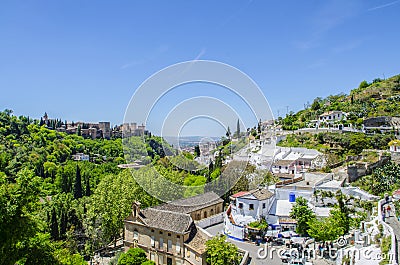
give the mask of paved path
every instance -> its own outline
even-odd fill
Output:
[[[396,238],[397,259],[397,263],[399,263],[400,251],[400,223],[397,219],[394,212],[394,208],[392,204],[390,204],[390,206],[392,210],[390,213],[390,216],[385,218],[385,222],[392,227],[394,233]]]
[[[265,247],[262,243],[259,247],[254,244],[249,242],[242,242],[237,240],[229,239],[228,237],[228,241],[234,244],[239,248],[248,251],[251,259],[248,265],[277,265],[288,264],[282,262],[277,252],[280,247],[274,247],[278,250],[272,252],[272,256],[270,256],[271,250],[266,257],[262,259],[258,258],[258,250]],[[208,228],[205,229],[212,235],[216,235],[219,233],[223,233],[223,224],[219,224]],[[331,265],[335,263],[322,259],[314,259],[310,261],[312,261],[313,265]],[[264,255],[264,251],[259,254]]]

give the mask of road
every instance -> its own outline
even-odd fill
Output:
[[[398,221],[394,212],[394,210],[393,210],[390,212],[390,216],[385,218],[385,222],[392,227],[396,238],[397,257],[398,260],[400,257],[400,222]],[[391,203],[391,209],[394,209],[395,209],[393,205]]]

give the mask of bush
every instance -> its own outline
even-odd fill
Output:
[[[127,252],[121,255],[118,261],[118,265],[140,265],[145,262],[148,261],[144,250],[140,248],[130,248]]]

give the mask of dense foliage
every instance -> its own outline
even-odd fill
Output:
[[[207,256],[206,260],[208,264],[218,265],[222,265],[229,264],[236,265],[240,264],[241,258],[238,252],[238,248],[233,244],[226,241],[226,236],[222,235],[219,235],[206,242],[206,248]]]
[[[372,174],[362,177],[353,184],[375,195],[382,196],[386,193],[391,193],[396,190],[400,188],[400,165],[393,163],[389,163],[385,165],[374,170]]]
[[[122,146],[122,139],[86,139],[76,134],[67,134],[56,130],[60,120],[49,126],[41,121],[22,116],[18,117],[12,115],[12,111],[6,110],[0,113],[0,237],[0,264],[80,264],[92,257],[95,251],[114,242],[122,235],[123,221],[130,212],[131,203],[135,200],[141,201],[143,208],[160,203],[145,192],[137,183],[138,179],[154,180],[154,172],[145,167],[137,171],[123,170],[116,166],[126,162]],[[126,156],[127,161],[140,160],[145,164],[151,164],[168,179],[176,183],[194,186],[204,184],[209,168],[193,172],[176,167],[166,156],[175,151],[160,137],[146,136],[145,141],[138,137],[125,138]],[[91,161],[74,161],[72,156],[78,153],[89,155]],[[128,153],[131,147],[142,152]],[[203,191],[193,189],[189,196]],[[169,192],[165,187],[158,187],[161,192]],[[197,166],[192,159],[192,164]]]
[[[344,158],[349,155],[356,155],[361,153],[365,149],[370,149],[387,150],[389,147],[389,143],[396,137],[392,134],[382,134],[368,135],[361,133],[320,133],[316,134],[306,133],[296,134],[287,135],[285,140],[279,142],[279,146],[302,147],[317,149],[325,153],[336,154],[340,158]],[[335,159],[337,163],[339,161]]]
[[[144,250],[140,248],[131,248],[125,253],[121,254],[121,255],[118,261],[118,265],[135,265],[150,264],[154,264],[154,262],[147,263],[149,262],[149,261],[146,256],[146,254]]]
[[[385,116],[400,116],[400,74],[384,80],[378,78],[369,83],[365,81],[361,82],[358,88],[352,90],[349,95],[344,94],[332,95],[325,98],[316,97],[312,103],[305,104],[304,109],[296,113],[292,112],[288,113],[285,117],[279,117],[278,122],[284,127],[282,129],[293,130],[310,126],[312,120],[318,120],[319,115],[323,114],[324,112],[337,110],[338,111],[343,111],[349,114],[346,121],[341,121],[343,125],[351,124],[360,127],[364,118],[368,117]]]

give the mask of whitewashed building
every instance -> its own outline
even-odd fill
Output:
[[[257,220],[266,219],[271,208],[274,200],[274,193],[266,189],[256,189],[249,191],[243,191],[235,194],[231,196],[231,202],[225,214],[224,222],[225,226],[225,234],[229,237],[240,240],[242,240],[246,237],[248,224]]]

